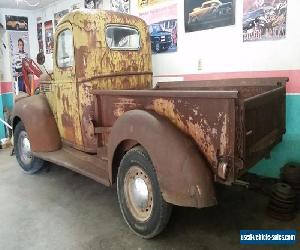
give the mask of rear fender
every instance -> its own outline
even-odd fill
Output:
[[[124,142],[131,142],[131,145],[139,144],[145,148],[149,155],[155,168],[162,194],[165,200],[170,203],[182,206],[197,207],[205,207],[215,205],[216,201],[212,173],[206,162],[192,139],[180,131],[166,119],[154,113],[140,110],[133,110],[125,113],[117,120],[112,128],[109,140],[108,147],[109,164],[110,168],[109,175],[111,183],[114,182],[113,177],[113,173],[119,165],[121,157],[124,152],[120,152],[118,148]]]

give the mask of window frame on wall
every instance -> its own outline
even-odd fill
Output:
[[[73,33],[71,29],[67,27],[59,32],[57,36],[56,49],[55,61],[56,63],[57,68],[61,70],[68,70],[73,69],[74,65],[75,56],[74,53],[74,44]],[[72,60],[69,64],[65,66],[61,65],[60,64],[58,60],[60,59],[58,58],[59,52],[59,47],[61,34],[65,32],[70,32],[71,36],[70,37],[72,40],[70,44],[72,45],[71,49],[67,52],[71,52],[70,55],[70,57]]]
[[[105,27],[105,38],[107,47],[111,50],[118,51],[139,51],[141,48],[141,36],[140,32],[137,27],[136,27],[132,25],[114,24],[107,24]],[[112,46],[112,44],[109,44],[108,37],[107,33],[110,28],[131,29],[132,31],[136,31],[136,33],[138,36],[138,46],[136,47],[122,47]],[[121,42],[121,39],[120,40]]]

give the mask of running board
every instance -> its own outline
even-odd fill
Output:
[[[48,161],[57,165],[62,166],[79,173],[88,177],[107,186],[111,186],[111,183],[109,181],[109,176],[107,170],[107,161],[101,159],[100,155],[91,155],[72,148],[67,146],[63,146],[62,149],[52,152],[33,152],[33,155],[43,160]]]

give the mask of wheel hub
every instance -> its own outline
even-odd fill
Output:
[[[141,168],[137,166],[132,166],[128,171],[125,177],[124,185],[124,189],[127,206],[134,217],[139,221],[146,221],[150,216],[152,211],[153,205],[153,196],[151,182],[148,176]]]
[[[32,156],[30,142],[25,131],[22,131],[19,136],[18,143],[19,152],[20,156],[21,159],[24,164],[30,164],[31,160],[32,160]]]

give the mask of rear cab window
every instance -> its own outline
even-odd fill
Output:
[[[113,50],[139,50],[140,48],[140,36],[139,32],[136,28],[131,26],[115,25],[108,25],[105,32],[106,36],[106,42],[108,47]]]

